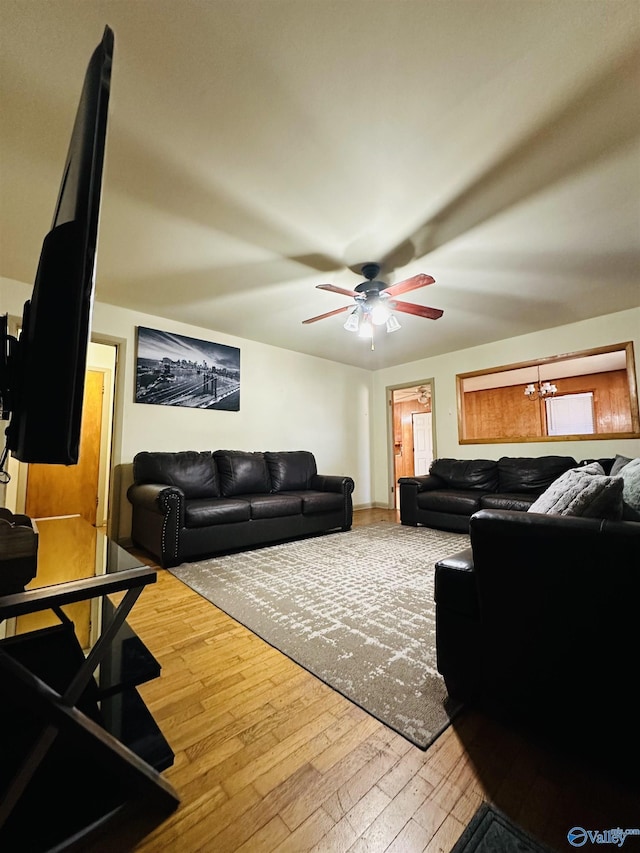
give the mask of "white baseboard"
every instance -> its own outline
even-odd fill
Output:
[[[387,504],[380,502],[370,502],[370,503],[354,505],[353,508],[354,511],[369,509],[377,509],[375,508],[384,509],[392,509]]]

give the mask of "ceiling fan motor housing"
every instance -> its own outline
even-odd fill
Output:
[[[373,295],[377,295],[388,286],[385,282],[376,279],[376,276],[380,273],[381,265],[373,262],[363,264],[361,271],[367,280],[361,283],[354,288],[356,292],[365,294],[366,296]]]
[[[361,268],[361,272],[367,279],[372,280],[376,278],[379,273],[381,269],[381,265],[377,263],[373,262],[363,264]]]

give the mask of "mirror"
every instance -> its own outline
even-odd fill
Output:
[[[640,438],[640,426],[633,343],[625,343],[457,375],[458,426],[460,444],[568,440],[591,440],[601,438]]]

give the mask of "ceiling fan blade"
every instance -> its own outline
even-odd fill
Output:
[[[327,318],[338,314],[353,308],[353,305],[347,305],[342,307],[320,315],[311,318],[303,321],[302,320],[303,324],[307,324],[315,322],[319,320]]]
[[[435,320],[439,318],[444,314],[443,310],[405,302],[393,300],[389,306],[392,310],[397,310],[402,312]]]
[[[391,297],[405,293],[412,290],[416,289],[435,283],[435,280],[432,276],[424,274],[419,274],[412,277],[394,284],[384,289],[384,292]]]
[[[330,284],[321,284],[316,286],[317,288],[325,290],[347,296],[354,298],[358,295],[355,291],[346,289]]]

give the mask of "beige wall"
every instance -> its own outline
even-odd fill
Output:
[[[568,442],[548,442],[460,445],[458,439],[456,396],[456,374],[633,340],[636,360],[636,376],[640,377],[640,307],[626,311],[427,359],[421,360],[376,372],[373,377],[372,422],[372,451],[375,462],[372,469],[372,490],[375,504],[388,506],[391,495],[391,479],[389,467],[389,440],[387,420],[386,387],[395,385],[422,381],[426,377],[434,377],[434,404],[436,443],[433,454],[440,457],[497,459],[504,455],[516,456],[569,455],[577,459],[613,456],[617,453],[630,456],[640,456],[640,439],[614,440],[592,440]]]

